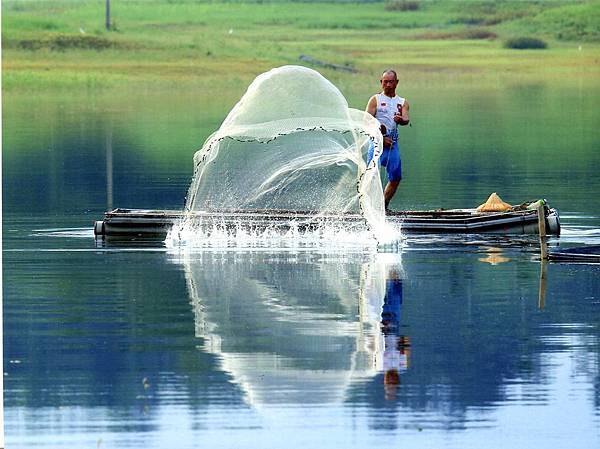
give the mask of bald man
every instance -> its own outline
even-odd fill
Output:
[[[398,140],[397,125],[404,126],[409,125],[409,105],[406,99],[395,94],[398,83],[397,73],[390,69],[383,73],[380,80],[382,92],[372,96],[367,104],[366,111],[373,116],[380,122],[384,146],[383,151],[379,160],[380,165],[386,168],[388,182],[384,190],[385,208],[387,212],[391,200],[396,192],[402,178],[401,161]],[[372,159],[374,149],[372,146],[368,158],[368,163]]]

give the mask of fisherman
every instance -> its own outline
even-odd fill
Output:
[[[372,96],[367,104],[366,111],[380,121],[383,138],[383,151],[379,160],[380,165],[386,167],[388,182],[384,190],[385,208],[387,212],[392,198],[396,192],[402,178],[400,153],[398,143],[397,125],[404,126],[409,124],[409,105],[406,99],[396,95],[396,88],[398,84],[397,73],[393,70],[389,69],[384,71],[380,80],[382,89],[381,93]],[[368,158],[369,163],[373,156],[374,147],[370,148]]]

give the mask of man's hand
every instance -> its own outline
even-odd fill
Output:
[[[408,112],[409,108],[408,102],[405,102],[400,111],[394,114],[394,122],[402,126],[407,125],[410,121]]]
[[[393,142],[391,137],[385,136],[383,138],[383,144],[384,148],[388,148],[392,146],[392,142]]]
[[[407,124],[410,122],[409,121],[408,117],[402,114],[398,113],[397,112],[394,116],[394,122],[402,126]]]

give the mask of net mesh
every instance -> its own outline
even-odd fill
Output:
[[[215,133],[210,136],[194,157],[194,174],[186,202],[186,211],[261,210],[306,211],[319,215],[361,213],[372,228],[381,225],[385,219],[383,195],[377,163],[382,147],[382,139],[377,121],[367,113],[349,107],[345,98],[335,86],[316,71],[300,66],[283,66],[258,76]],[[366,165],[366,154],[370,146],[374,146],[374,158]]]

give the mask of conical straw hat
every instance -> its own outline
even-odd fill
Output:
[[[495,192],[491,194],[486,202],[477,207],[477,212],[500,212],[507,211],[512,209],[511,205],[505,202],[504,202]]]

